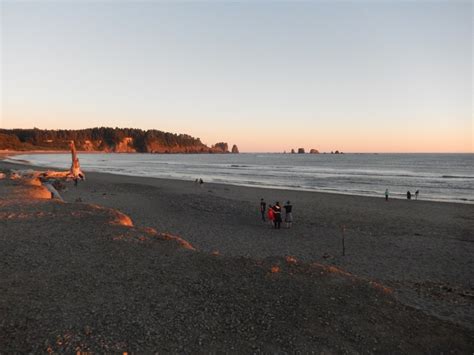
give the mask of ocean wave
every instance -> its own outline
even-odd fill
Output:
[[[4,161],[12,163],[23,164],[30,164],[32,163],[28,160],[24,159],[16,159],[12,157],[7,157],[9,158],[5,158]]]
[[[453,175],[442,175],[441,177],[445,179],[473,179],[474,181],[474,176],[469,176]]]

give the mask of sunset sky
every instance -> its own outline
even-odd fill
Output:
[[[221,141],[237,144],[243,152],[276,152],[301,147],[330,151],[338,149],[347,152],[473,152],[473,10],[471,1],[395,1],[219,1],[117,1],[1,1],[1,107],[0,128],[85,128],[99,126],[150,128],[193,135],[209,145]]]

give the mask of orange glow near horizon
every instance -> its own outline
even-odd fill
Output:
[[[361,123],[359,127],[347,122],[340,127],[332,126],[325,122],[321,124],[313,124],[306,129],[300,125],[290,125],[286,127],[284,123],[278,123],[277,130],[264,124],[272,119],[263,120],[250,127],[240,125],[234,120],[225,120],[211,127],[197,124],[186,125],[185,121],[156,120],[156,126],[136,127],[131,119],[124,116],[115,116],[111,118],[100,119],[98,114],[63,109],[49,110],[39,107],[34,113],[32,109],[15,107],[15,110],[7,105],[0,119],[0,128],[7,128],[74,129],[82,129],[100,126],[154,129],[176,133],[185,133],[198,138],[205,144],[210,146],[220,141],[228,142],[230,149],[235,143],[242,153],[261,152],[276,153],[289,152],[293,149],[304,148],[306,152],[316,148],[320,153],[338,150],[347,153],[474,153],[474,134],[471,121],[465,120],[457,120],[450,125],[446,124],[429,126],[423,129],[416,128],[412,129],[382,122],[376,127]]]
[[[329,132],[323,132],[315,133],[313,138],[311,133],[305,132],[289,134],[283,130],[273,136],[266,133],[261,136],[249,134],[245,136],[236,137],[231,141],[237,141],[241,152],[285,152],[290,153],[291,149],[304,148],[307,153],[312,149],[317,149],[320,153],[339,150],[348,153],[474,153],[474,139],[472,129],[467,126],[459,128],[455,127],[436,130],[405,132],[401,129],[391,129],[388,133],[383,129],[364,132],[348,132],[341,129],[339,133]]]

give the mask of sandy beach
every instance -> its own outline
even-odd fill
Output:
[[[62,193],[65,203],[38,198],[26,198],[33,188],[7,179],[0,181],[1,196],[0,213],[2,253],[0,312],[4,315],[0,330],[0,342],[7,351],[108,351],[232,351],[362,353],[457,351],[470,354],[474,349],[474,205],[400,200],[309,192],[254,188],[216,184],[114,175],[88,172],[86,181],[75,187],[70,183]],[[261,221],[258,208],[261,197],[269,203],[291,201],[294,207],[293,228],[276,230]],[[111,222],[117,220],[117,210],[132,218],[133,227]],[[22,166],[0,161],[0,171]],[[346,255],[342,257],[342,236],[344,231]]]

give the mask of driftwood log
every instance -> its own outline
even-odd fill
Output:
[[[70,145],[72,162],[69,171],[49,171],[43,172],[30,169],[18,170],[12,170],[10,176],[11,179],[33,180],[39,181],[47,190],[51,192],[51,197],[56,199],[63,200],[60,194],[59,194],[57,186],[61,186],[60,181],[74,181],[76,185],[79,180],[85,180],[85,175],[81,169],[75,146],[74,141],[70,141]]]
[[[44,181],[54,179],[59,179],[68,181],[73,180],[76,182],[79,180],[85,180],[85,174],[81,171],[80,165],[75,146],[74,141],[71,141],[70,144],[72,163],[69,171],[47,171],[39,174],[41,180]]]
[[[79,159],[77,158],[77,154],[75,146],[74,141],[71,141],[70,144],[72,158],[72,162],[69,174],[74,179],[78,179],[85,180],[85,175],[81,170],[79,162]]]

